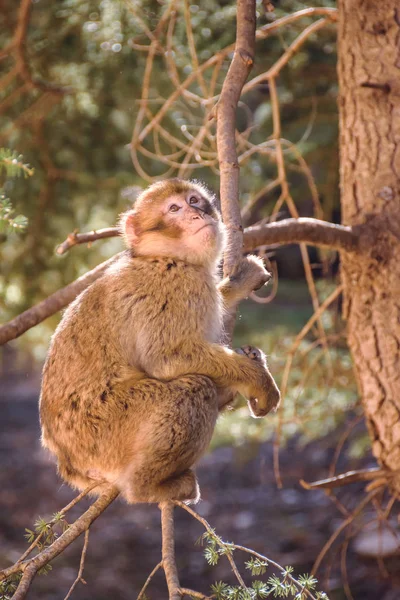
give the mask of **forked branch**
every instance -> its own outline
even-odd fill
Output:
[[[285,220],[247,228],[244,232],[244,246],[240,249],[249,252],[261,246],[276,244],[302,243],[349,252],[359,251],[359,237],[363,228],[359,226],[357,232],[350,227],[330,223],[310,218],[300,218]],[[102,275],[109,266],[122,255],[118,254],[99,265],[67,286],[55,292],[47,298],[0,327],[0,345],[18,337],[28,330],[65,307],[77,297],[81,292]],[[59,247],[63,253],[76,244],[86,243],[107,237],[119,236],[118,228],[108,228],[95,232],[70,235]]]
[[[0,572],[0,582],[15,573],[22,572],[23,574],[12,600],[21,600],[25,598],[29,590],[33,580],[39,570],[49,563],[57,556],[61,553],[76,539],[84,532],[88,530],[92,523],[97,519],[119,494],[119,492],[116,488],[110,487],[93,503],[87,511],[83,514],[58,538],[49,546],[44,549],[34,557],[23,561],[18,561],[12,566]]]

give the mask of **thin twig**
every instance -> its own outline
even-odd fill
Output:
[[[66,253],[69,249],[78,244],[83,244],[87,243],[89,244],[96,240],[108,238],[115,237],[119,235],[119,229],[116,227],[108,227],[110,228],[105,228],[86,233],[80,233],[74,232],[69,234],[64,242],[63,242],[57,247],[56,252],[59,255]]]
[[[89,528],[85,531],[84,540],[84,544],[82,550],[80,564],[78,574],[69,591],[63,600],[68,600],[72,594],[75,588],[80,581],[86,584],[82,578],[87,550],[88,546],[89,538],[89,533],[90,529]]]
[[[26,331],[40,323],[66,306],[71,302],[84,290],[92,283],[100,277],[123,253],[120,253],[99,265],[76,280],[63,288],[57,291],[36,305],[25,311],[7,323],[0,327],[0,345],[18,337]]]
[[[296,337],[289,351],[282,378],[281,389],[282,398],[281,403],[280,417],[278,421],[273,447],[273,461],[275,478],[279,487],[282,487],[282,483],[280,475],[279,462],[279,454],[280,438],[282,431],[283,422],[282,421],[283,417],[282,404],[284,400],[288,384],[289,376],[294,356],[301,342],[311,329],[314,324],[321,316],[333,301],[334,302],[343,290],[343,284],[341,284],[330,294],[314,313]]]
[[[371,481],[381,477],[387,478],[391,473],[384,469],[376,468],[371,468],[369,469],[350,471],[333,477],[309,483],[301,479],[299,481],[302,487],[307,490],[318,489],[330,489],[345,486],[351,483],[362,481]]]
[[[81,499],[90,493],[93,489],[99,485],[98,483],[93,483],[84,490],[76,497],[66,506],[58,512],[57,519],[53,519],[46,524],[51,527],[56,524],[59,519],[64,517],[67,512],[74,506],[79,503]],[[16,564],[23,562],[29,555],[39,543],[45,534],[46,532],[42,531],[18,560]],[[5,571],[0,571],[0,581],[1,579],[1,574]]]
[[[374,490],[367,495],[366,495],[356,508],[344,522],[338,527],[327,541],[322,549],[319,554],[313,566],[311,573],[314,574],[318,571],[320,565],[323,559],[335,541],[340,535],[354,520],[362,511],[377,494],[380,490]]]
[[[287,573],[286,569],[283,566],[267,557],[253,550],[243,546],[232,543],[228,544],[238,550],[248,553],[264,562],[273,566],[283,573],[283,572]],[[173,503],[183,509],[203,525],[207,532],[211,534],[218,539],[219,539],[214,530],[207,521],[186,504],[175,500]],[[297,580],[288,573],[287,578],[300,589],[304,588]],[[316,600],[309,590],[303,590],[310,599]],[[221,547],[227,546],[220,539]],[[242,586],[246,589],[244,582]]]
[[[179,590],[182,597],[186,595],[192,598],[197,598],[200,600],[212,600],[210,597],[205,595],[201,593],[190,589],[184,588],[180,588]]]
[[[147,588],[156,572],[163,566],[163,562],[161,560],[154,568],[149,575],[144,584],[138,595],[137,600],[142,600],[143,597]]]
[[[23,574],[12,600],[21,600],[25,598],[33,580],[39,570],[50,562],[63,551],[92,524],[115,498],[119,495],[119,491],[115,487],[110,487],[93,503],[87,511],[83,514],[58,538],[49,546],[34,557],[24,562],[16,564],[16,568],[13,572],[23,571]],[[6,578],[3,571],[0,575],[0,581]]]

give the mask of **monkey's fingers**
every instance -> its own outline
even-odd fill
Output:
[[[250,360],[253,360],[260,363],[264,365],[266,364],[266,358],[264,353],[259,349],[255,347],[248,345],[247,345],[235,350],[237,353],[243,355],[247,356]]]

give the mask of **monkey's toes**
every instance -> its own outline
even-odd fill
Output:
[[[242,354],[246,356],[250,359],[259,362],[264,363],[265,361],[265,356],[263,352],[259,349],[255,347],[249,346],[251,345],[246,345],[236,350],[237,353]]]
[[[252,286],[253,292],[261,288],[269,282],[272,276],[272,275],[265,267],[264,261],[258,256],[251,255],[247,257],[247,266],[251,273],[252,277]]]

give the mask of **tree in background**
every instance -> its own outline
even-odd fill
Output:
[[[234,175],[241,167],[242,219],[249,226],[244,233],[244,250],[269,250],[276,244],[298,243],[314,313],[290,346],[281,381],[286,403],[278,418],[275,442],[275,473],[280,484],[278,446],[287,425],[307,417],[312,421],[321,404],[320,392],[310,408],[294,400],[310,382],[316,365],[324,372],[323,385],[337,391],[325,406],[327,428],[338,422],[330,416],[348,408],[348,395],[341,403],[337,380],[348,374],[338,340],[340,334],[327,320],[326,311],[343,291],[349,345],[378,468],[337,477],[311,485],[329,490],[354,480],[370,480],[367,495],[328,542],[317,561],[317,567],[336,538],[369,502],[378,503],[378,511],[389,515],[399,491],[400,428],[397,386],[399,356],[397,299],[399,230],[398,222],[399,170],[398,44],[400,16],[395,0],[376,2],[341,0],[337,13],[328,1],[325,6],[305,8],[297,2],[281,2],[275,21],[264,5],[257,5],[261,22],[256,34],[256,66],[249,82],[229,89],[235,4],[198,6],[170,1],[163,6],[102,2],[99,10],[89,3],[66,3],[62,9],[44,5],[35,17],[42,26],[27,39],[30,3],[21,1],[14,33],[2,56],[12,64],[3,78],[4,98],[0,107],[10,120],[0,140],[1,145],[18,145],[27,126],[32,136],[27,148],[17,146],[29,159],[29,144],[39,144],[41,162],[36,185],[40,186],[39,205],[23,211],[31,219],[27,235],[16,251],[13,238],[7,238],[4,251],[14,258],[30,255],[20,272],[20,299],[42,294],[46,277],[42,274],[29,289],[29,273],[58,274],[55,258],[49,258],[55,235],[71,220],[69,229],[92,227],[91,218],[101,205],[109,209],[100,225],[111,223],[110,210],[122,207],[116,193],[125,183],[142,183],[162,175],[198,176],[212,181],[221,175],[221,200],[223,215],[236,245],[224,264],[229,273],[241,248],[241,223],[237,208],[238,186]],[[105,270],[102,265],[0,329],[3,342],[14,338],[63,307]],[[333,65],[331,32],[334,21],[339,20],[339,86],[342,226],[327,221],[337,216],[335,130]],[[337,287],[316,284],[307,245],[325,248],[320,258],[324,270],[328,270],[332,250],[341,252],[342,283]],[[247,68],[253,65],[251,30],[240,37],[234,59]],[[82,242],[117,235],[115,228],[91,234],[71,234],[59,249],[59,254]],[[71,252],[61,278],[79,273],[88,256]],[[139,180],[130,181],[127,151],[122,151],[132,112],[135,119],[129,151]],[[52,31],[45,44],[43,30],[50,27],[51,18],[65,19],[64,29]],[[46,44],[69,49],[70,53],[55,52],[56,62],[46,61]],[[309,365],[297,376],[295,370],[299,350],[308,355]],[[109,145],[95,144],[105,123],[111,123]],[[97,184],[101,195],[91,204],[82,195]],[[236,133],[233,124],[232,99],[239,100]],[[117,160],[126,168],[116,177],[110,175]],[[290,142],[282,132],[286,129],[299,143]],[[73,64],[78,49],[86,60]],[[2,281],[7,293],[10,273]],[[88,528],[88,521],[82,520],[80,533]],[[232,133],[237,146],[232,159]],[[134,111],[132,97],[141,98]],[[318,219],[300,218],[300,214],[314,215]],[[121,80],[116,81],[115,70],[120,70]],[[113,192],[104,196],[107,184]],[[326,35],[322,49],[319,37]],[[314,340],[305,339],[312,331]]]

